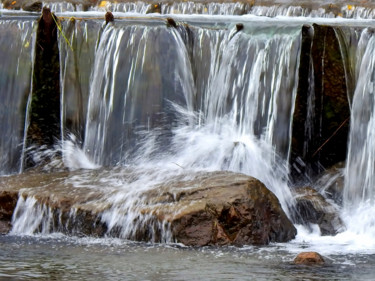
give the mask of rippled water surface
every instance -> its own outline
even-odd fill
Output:
[[[367,254],[325,255],[327,264],[323,266],[298,266],[291,264],[297,251],[303,251],[303,245],[298,245],[295,249],[291,249],[290,245],[274,245],[266,247],[228,248],[208,248],[196,249],[176,246],[142,244],[117,240],[74,238],[60,236],[40,238],[36,237],[0,236],[0,280],[375,280],[375,255]]]

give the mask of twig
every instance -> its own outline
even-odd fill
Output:
[[[312,156],[312,158],[315,157],[318,152],[332,139],[332,137],[336,135],[337,133],[345,124],[350,118],[350,116],[345,120],[340,124],[340,125],[328,139],[316,150]]]
[[[60,32],[68,45],[72,51],[74,51],[72,46],[71,45],[69,41],[62,30],[61,26],[58,23],[53,13],[51,13],[53,19]]]

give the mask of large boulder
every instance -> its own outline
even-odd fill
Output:
[[[140,215],[133,218],[133,222],[143,216],[143,224],[134,223],[132,235],[123,238],[144,241],[150,240],[150,232],[153,232],[153,241],[158,242],[162,241],[163,226],[168,225],[172,241],[192,246],[219,245],[263,245],[272,242],[285,242],[295,238],[296,230],[282,209],[276,196],[265,187],[260,181],[245,175],[227,172],[199,173],[185,177],[177,176],[170,179],[165,184],[161,184],[137,193],[137,203],[127,209],[122,208],[130,201],[109,201],[109,197],[121,198],[125,192],[122,188],[103,186],[104,171],[75,171],[77,172],[41,173],[29,173],[0,179],[0,192],[10,192],[18,197],[18,208],[14,218],[20,218],[28,205],[27,200],[31,198],[37,202],[33,208],[39,207],[46,219],[38,218],[41,224],[36,226],[34,232],[43,231],[57,231],[69,234],[98,236],[109,235],[122,237],[124,225],[110,223],[104,219],[104,214],[116,214],[126,220],[128,213],[136,212]],[[122,179],[129,178],[128,182],[137,180],[139,173],[135,176],[131,171],[124,171],[116,176]],[[10,206],[14,210],[15,202],[12,198],[11,203],[0,201],[5,206]],[[13,228],[20,229],[16,219]],[[8,211],[6,218],[9,223],[10,217]]]
[[[177,241],[187,245],[201,246],[208,245],[243,245],[247,244],[262,245],[272,242],[285,242],[295,238],[296,230],[283,211],[276,196],[265,187],[259,180],[245,175],[223,172],[217,172],[198,176],[194,180],[171,185],[163,191],[162,195],[173,193],[173,199],[168,207],[157,208],[152,211],[160,220],[167,220],[171,225],[173,235]],[[157,206],[161,198],[155,197],[153,204]],[[186,186],[195,186],[187,190]]]
[[[302,224],[317,224],[319,227],[322,235],[334,235],[345,230],[345,226],[341,218],[340,218],[338,210],[336,206],[328,201],[320,194],[314,189],[310,187],[304,187],[296,190],[295,201],[296,199],[296,222]]]

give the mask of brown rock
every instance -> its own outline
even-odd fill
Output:
[[[21,8],[22,2],[22,1],[6,0],[4,0],[3,2],[2,0],[3,6],[6,9],[15,10],[19,10]]]
[[[153,13],[159,13],[160,15],[161,11],[161,5],[163,4],[159,3],[154,3],[153,5],[152,3],[146,13],[146,14]]]
[[[112,13],[109,11],[107,13],[106,11],[105,18],[106,24],[110,23],[108,22],[112,22],[114,21],[114,17]]]
[[[167,20],[167,26],[168,26],[172,27],[177,28],[177,24],[173,18],[169,18],[165,19]]]
[[[25,11],[34,12],[38,12],[42,11],[42,6],[43,6],[42,2],[37,1],[35,2],[27,2],[22,5],[22,9]]]
[[[143,204],[135,205],[133,211],[140,214],[135,220],[134,229],[131,235],[123,238],[141,241],[152,241],[161,242],[164,224],[169,226],[173,241],[192,246],[219,245],[263,245],[272,242],[285,242],[295,238],[296,230],[283,211],[276,196],[272,193],[259,181],[249,176],[227,172],[214,172],[194,174],[194,179],[186,180],[180,177],[175,177],[168,182],[138,195]],[[23,198],[34,197],[41,205],[48,207],[50,220],[49,231],[57,231],[77,235],[85,235],[98,236],[108,235],[123,237],[121,226],[115,225],[110,229],[101,218],[104,211],[110,211],[113,206],[104,198],[122,191],[115,188],[101,186],[100,182],[94,179],[100,179],[106,171],[85,171],[50,173],[28,173],[0,179],[0,192],[20,192]],[[84,178],[89,178],[90,188],[81,186],[74,186],[74,181],[68,179],[79,174],[86,173]],[[127,177],[134,178],[133,171],[125,170],[121,172],[121,177]],[[13,209],[15,204],[11,203]]]
[[[236,24],[236,28],[237,32],[241,31],[244,27],[245,26],[241,23],[237,23],[239,24]]]
[[[296,234],[296,230],[283,211],[275,195],[268,190],[260,181],[248,176],[226,172],[211,173],[199,175],[192,181],[172,183],[165,187],[160,197],[147,194],[152,197],[150,205],[158,206],[161,201],[166,198],[166,193],[173,194],[175,199],[168,207],[156,208],[150,206],[148,212],[152,212],[161,220],[167,220],[170,224],[173,235],[177,241],[187,245],[197,246],[212,245],[244,245],[248,244],[257,245],[263,245],[272,242],[288,241],[294,238]],[[191,186],[195,188],[186,189]]]
[[[0,234],[5,234],[9,232],[11,228],[11,221],[14,208],[15,209],[17,202],[18,198],[18,194],[17,192],[7,191],[0,191]]]
[[[294,260],[294,264],[311,265],[321,265],[325,263],[324,259],[323,258],[319,253],[315,252],[303,252],[299,254],[298,254],[296,258]]]
[[[11,229],[11,223],[9,222],[4,221],[0,221],[0,234],[8,234]]]
[[[328,201],[320,194],[317,191],[310,187],[304,187],[296,190],[296,210],[297,214],[296,221],[297,223],[306,224],[310,223],[319,225],[320,230],[322,235],[334,235],[344,230],[345,226],[339,215],[339,213],[336,207]]]
[[[18,195],[17,192],[7,191],[0,191],[0,220],[10,221],[15,207],[18,199]]]

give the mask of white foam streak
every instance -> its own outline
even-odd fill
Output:
[[[28,197],[25,199],[21,194],[17,203],[12,220],[12,227],[11,234],[15,234],[32,235],[37,231],[43,234],[49,233],[49,227],[50,223],[51,215],[49,208],[39,203],[36,198],[32,197]]]
[[[70,140],[63,141],[62,146],[62,150],[64,166],[68,168],[69,170],[88,169],[98,169],[100,166],[96,164],[91,160],[90,160],[88,155],[81,149],[79,147],[75,142],[75,138],[72,134]]]
[[[375,197],[374,189],[375,183],[375,165],[374,167],[375,151],[375,95],[375,39],[374,35],[370,37],[366,29],[362,36],[368,39],[367,47],[360,64],[358,80],[354,96],[351,117],[351,127],[345,176],[344,202],[346,207],[350,209],[354,209],[367,200],[374,201]]]
[[[321,236],[318,226],[313,227],[313,231],[309,230],[305,227],[301,226],[297,226],[298,235],[292,242],[285,246],[289,251],[297,253],[302,251],[316,251],[324,255],[346,254],[353,253],[375,254],[375,207],[365,203],[356,210],[346,211],[341,215],[346,225],[346,229],[345,231],[334,236]]]

